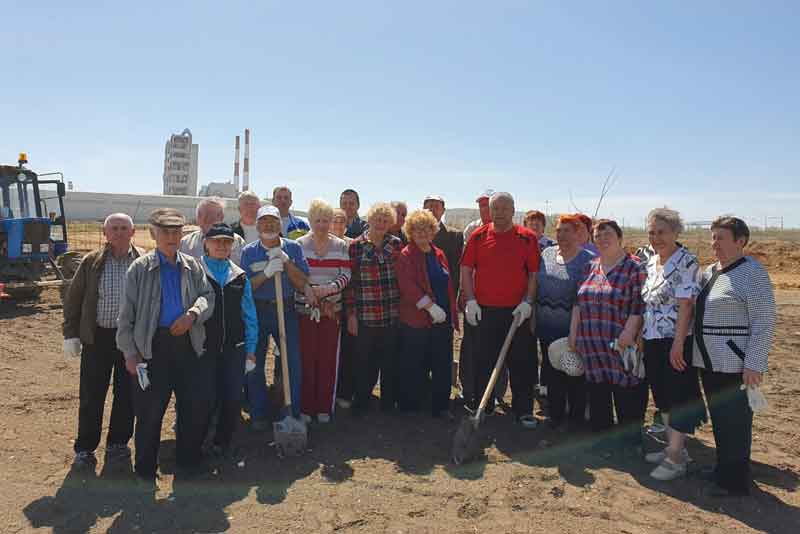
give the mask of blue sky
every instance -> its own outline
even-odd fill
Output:
[[[429,192],[443,195],[451,207],[473,207],[476,193],[486,187],[511,191],[519,207],[571,211],[570,191],[578,208],[592,213],[604,177],[614,165],[620,177],[600,213],[639,223],[650,207],[668,204],[695,221],[727,212],[761,223],[765,215],[784,216],[786,226],[800,226],[800,42],[797,38],[800,3],[771,1],[569,2],[478,1],[328,2],[21,2],[0,0],[5,22],[0,58],[5,76],[0,88],[0,158],[11,163],[19,150],[26,150],[36,171],[62,170],[79,190],[160,193],[164,143],[170,134],[189,127],[200,146],[200,183],[232,178],[234,135],[252,128],[251,173],[254,190],[265,194],[280,182],[293,187],[296,207],[302,209],[316,196],[334,200],[345,186],[360,189],[364,204],[383,199],[404,199],[414,206]]]

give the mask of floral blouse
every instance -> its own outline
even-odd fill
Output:
[[[653,254],[648,258],[646,266],[647,272],[647,278],[642,291],[642,295],[645,305],[645,310],[643,318],[643,339],[653,339],[674,338],[678,316],[679,303],[677,299],[688,299],[696,297],[699,291],[698,283],[699,265],[696,257],[684,247],[679,247],[666,262],[663,266],[659,267],[658,262],[659,258],[658,254]]]

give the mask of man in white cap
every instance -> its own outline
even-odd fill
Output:
[[[266,355],[269,337],[279,340],[276,294],[274,276],[281,276],[283,291],[283,311],[286,329],[287,354],[281,356],[288,358],[293,416],[299,416],[301,407],[301,365],[299,352],[298,319],[294,304],[294,291],[303,292],[307,302],[314,304],[316,299],[308,281],[309,268],[301,246],[295,241],[281,237],[281,213],[275,206],[262,206],[258,211],[256,224],[259,232],[259,241],[246,245],[242,251],[242,267],[247,273],[252,285],[259,327],[259,334],[256,352],[256,369],[247,374],[246,380],[252,428],[257,431],[268,428],[267,405],[268,401],[265,372]]]

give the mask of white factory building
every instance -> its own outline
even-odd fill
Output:
[[[192,143],[192,135],[190,129],[184,129],[182,133],[171,135],[165,146],[163,182],[163,195],[184,195],[193,196],[197,195],[198,169],[198,145]]]

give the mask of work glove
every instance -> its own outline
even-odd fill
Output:
[[[148,389],[150,385],[149,375],[146,362],[136,364],[136,368],[138,381],[141,388],[144,391]]]
[[[283,272],[284,268],[282,259],[278,257],[274,258],[275,259],[270,259],[263,271],[264,275],[268,278],[271,278],[277,273]]]
[[[517,328],[527,319],[531,317],[532,312],[532,308],[531,304],[526,301],[521,301],[516,307],[513,311],[512,314],[514,318],[514,323]]]
[[[315,322],[319,323],[321,319],[321,309],[317,307],[313,307],[310,313],[310,319]]]
[[[481,309],[476,300],[472,299],[467,301],[465,309],[465,317],[468,323],[473,326],[477,326],[479,321],[481,320]]]
[[[430,314],[433,324],[443,323],[446,319],[446,312],[438,305],[434,303],[428,308],[425,310]]]
[[[256,366],[256,362],[255,355],[247,355],[245,363],[245,372],[246,374],[251,372],[255,370]]]
[[[75,358],[80,357],[81,351],[81,343],[79,338],[70,338],[64,340],[63,345],[63,350],[65,357],[70,358]]]
[[[276,258],[280,258],[283,263],[290,261],[289,255],[280,247],[275,247],[268,249],[268,256],[271,261]]]

